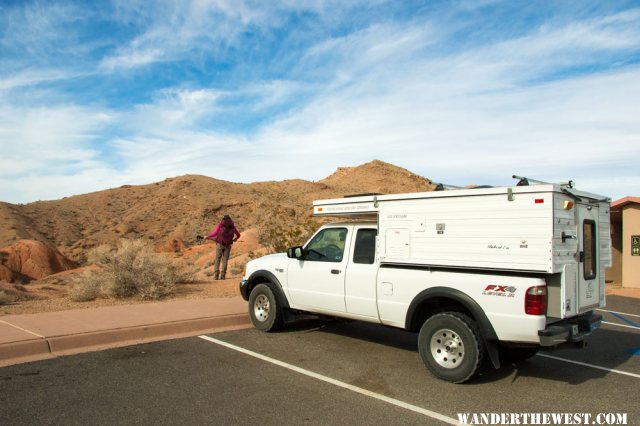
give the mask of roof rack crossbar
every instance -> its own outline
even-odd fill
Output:
[[[513,175],[512,176],[513,179],[517,179],[519,180],[516,186],[528,186],[532,184],[551,184],[551,183],[534,179],[521,176]],[[567,181],[569,182],[563,183],[559,183],[558,185],[562,187],[573,188],[575,183],[571,180]]]

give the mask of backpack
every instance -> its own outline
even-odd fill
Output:
[[[233,243],[234,233],[234,223],[231,221],[223,221],[218,232],[216,239],[217,243],[225,246],[229,246]]]

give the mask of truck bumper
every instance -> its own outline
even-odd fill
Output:
[[[248,301],[248,280],[242,280],[240,283],[239,287],[240,293],[242,297],[245,301]]]
[[[548,325],[545,329],[538,332],[541,347],[551,347],[560,345],[566,343],[577,343],[581,342],[595,330],[601,326],[602,316],[591,312],[580,316],[568,319]]]

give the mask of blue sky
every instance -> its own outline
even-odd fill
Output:
[[[579,188],[616,198],[640,194],[640,2],[616,1],[339,1],[303,0],[245,1],[241,0],[147,1],[0,1],[0,200],[15,203],[57,198],[130,184],[145,184],[184,174],[200,174],[237,182],[291,179],[319,180],[341,166],[353,166],[375,159],[390,162],[436,181],[452,184],[513,184],[512,173],[555,182],[574,180]]]

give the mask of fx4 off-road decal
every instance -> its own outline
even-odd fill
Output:
[[[518,288],[511,286],[504,285],[500,285],[488,284],[482,294],[489,296],[495,296],[511,298],[515,297],[515,294]]]

